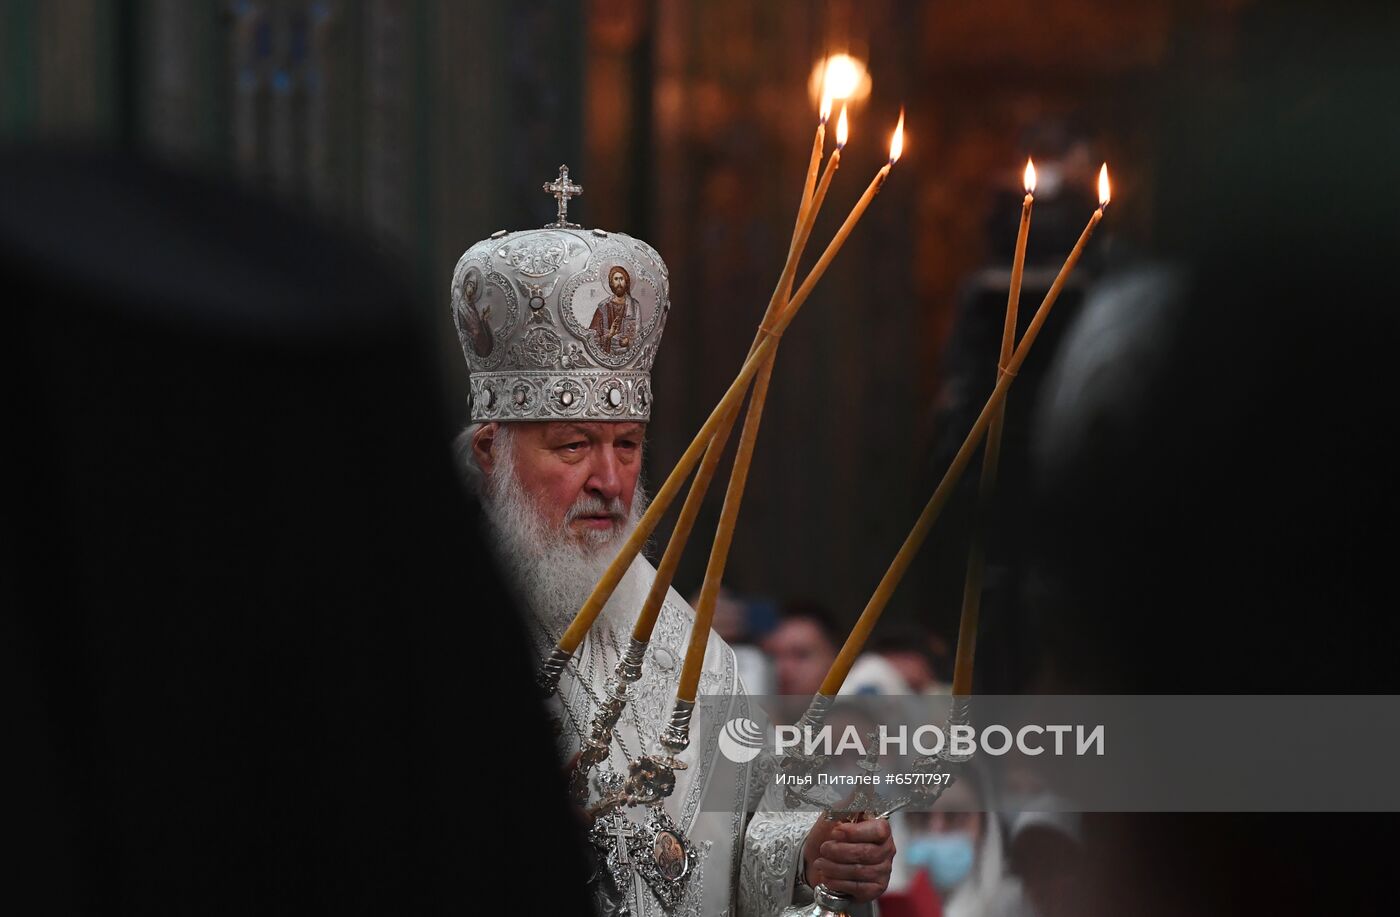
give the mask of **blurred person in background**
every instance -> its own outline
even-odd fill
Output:
[[[838,692],[842,695],[878,695],[901,696],[911,695],[915,693],[898,668],[883,654],[868,651],[857,658]]]
[[[772,662],[756,643],[753,631],[752,608],[750,599],[738,595],[727,588],[721,587],[716,600],[712,625],[715,632],[729,644],[734,653],[740,680],[750,694],[763,695],[772,693],[775,682]],[[693,607],[699,597],[697,592],[690,600]]]
[[[962,768],[953,784],[945,790],[932,812],[906,812],[910,837],[903,849],[904,868],[911,873],[924,872],[941,900],[943,917],[1025,917],[1028,913],[1019,883],[1007,870],[1001,827],[993,812],[992,795],[982,768],[975,763]]]
[[[1072,917],[1083,912],[1081,877],[1082,832],[1079,815],[1074,813],[1025,811],[1015,817],[1010,840],[1010,869],[1019,879],[1036,917]]]
[[[830,614],[825,607],[810,601],[796,601],[781,609],[778,625],[763,643],[763,649],[772,657],[777,693],[785,695],[793,695],[808,698],[817,693],[839,650],[841,638]]]
[[[948,687],[937,679],[936,662],[928,633],[915,626],[908,626],[877,635],[872,641],[872,649],[858,657],[840,690],[840,694],[898,695],[913,695],[946,693]]]
[[[943,694],[948,692],[948,683],[940,677],[939,661],[932,647],[941,640],[919,627],[911,627],[904,631],[895,631],[875,641],[875,651],[897,669],[914,694]]]

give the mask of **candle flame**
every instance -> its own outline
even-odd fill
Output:
[[[1108,170],[1105,162],[1101,168],[1098,180],[1098,189],[1100,208],[1106,207],[1111,198],[1111,190]]]
[[[830,116],[832,105],[832,97],[828,91],[823,91],[820,109],[820,120],[822,124],[826,124]]]
[[[847,107],[844,103],[837,122],[836,135],[837,148],[844,148],[848,139],[849,131]]]
[[[1036,171],[1032,160],[1028,158],[1024,173],[1023,180],[1024,186],[1027,194],[1033,195],[1036,187],[1037,179]]]
[[[899,119],[892,137],[890,147],[890,156],[889,161],[891,165],[898,161],[902,154],[904,142],[904,110],[901,108]]]
[[[825,67],[825,76],[826,92],[835,99],[842,100],[850,98],[859,88],[865,73],[865,66],[847,53],[833,55],[827,59]]]
[[[808,83],[809,97],[816,104],[829,96],[834,102],[847,101],[858,105],[870,95],[872,81],[865,62],[849,53],[837,53],[814,62]]]

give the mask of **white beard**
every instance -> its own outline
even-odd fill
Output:
[[[640,478],[625,523],[609,531],[574,533],[569,522],[579,514],[623,510],[619,499],[610,507],[591,495],[581,495],[559,528],[551,528],[522,486],[516,472],[510,436],[497,434],[495,443],[496,457],[493,473],[487,475],[482,489],[483,505],[492,533],[493,550],[518,598],[552,639],[556,639],[572,620],[643,515],[647,501]],[[632,626],[647,593],[635,562],[623,577],[598,619],[598,625],[620,633]]]

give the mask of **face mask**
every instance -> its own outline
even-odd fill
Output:
[[[964,832],[949,832],[924,835],[911,843],[905,854],[907,861],[916,868],[921,867],[926,869],[934,885],[941,891],[947,891],[964,881],[970,873],[975,860],[975,849],[970,835]]]

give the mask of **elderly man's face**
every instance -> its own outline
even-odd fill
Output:
[[[583,504],[584,512],[575,512],[567,527],[579,540],[620,531],[627,522],[641,469],[645,425],[637,422],[520,422],[513,425],[513,459],[520,484],[551,530],[562,527],[570,511]],[[487,475],[496,471],[492,447],[495,425],[488,424],[478,433],[473,445],[480,466]]]

